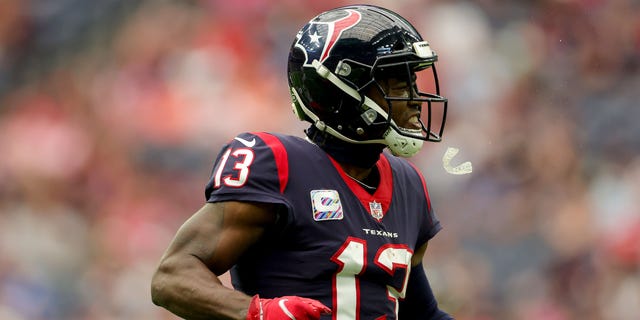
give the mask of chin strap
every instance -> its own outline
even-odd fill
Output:
[[[343,81],[317,60],[313,60],[312,65],[318,74],[332,83],[341,90],[346,93],[354,99],[358,101],[364,100],[363,104],[369,108],[375,111],[386,119],[390,118],[386,111],[382,108],[375,102],[368,97],[361,95],[358,91],[354,89]],[[390,122],[393,122],[392,118]]]
[[[354,144],[385,144],[386,146],[386,141],[383,139],[370,140],[362,141],[355,140],[345,136],[343,134],[329,126],[328,126],[316,115],[310,110],[302,102],[298,93],[293,87],[291,90],[292,97],[294,98],[295,102],[294,102],[304,113],[307,116],[312,120],[313,126],[322,132],[325,132],[343,141],[348,142]]]
[[[392,153],[397,156],[406,157],[410,157],[414,155],[421,149],[424,142],[423,140],[412,138],[407,137],[400,134],[396,131],[391,128],[390,127],[384,135],[387,146]]]

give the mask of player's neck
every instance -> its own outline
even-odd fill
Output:
[[[341,163],[339,161],[339,163],[341,167],[347,175],[353,179],[358,181],[359,182],[364,182],[369,176],[373,170],[372,168],[362,168],[352,165]]]
[[[320,131],[312,125],[306,132],[309,139],[323,150],[344,167],[346,166],[352,171],[355,177],[367,176],[378,160],[385,146],[381,144],[355,144],[346,142]]]
[[[376,166],[371,168],[365,169],[350,165],[344,164],[339,164],[343,170],[349,177],[355,181],[364,189],[372,195],[377,189],[380,182],[380,175],[378,170]]]

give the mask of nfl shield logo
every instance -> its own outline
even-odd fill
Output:
[[[381,203],[377,202],[374,200],[373,202],[369,202],[370,212],[371,216],[377,220],[381,220],[383,217],[383,212]]]

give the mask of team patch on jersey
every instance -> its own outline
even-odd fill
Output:
[[[315,221],[338,220],[343,220],[343,211],[338,192],[335,190],[313,190],[310,192],[313,212],[313,217]]]
[[[374,219],[375,218],[377,220],[381,220],[383,217],[384,216],[382,207],[381,203],[377,202],[374,200],[373,202],[369,202],[370,213]]]

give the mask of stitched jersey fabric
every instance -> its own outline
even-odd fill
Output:
[[[380,182],[375,193],[370,194],[346,174],[338,164],[317,146],[302,138],[272,133],[242,133],[225,145],[217,157],[205,193],[208,202],[231,201],[245,201],[281,204],[278,227],[268,231],[265,239],[244,255],[232,270],[233,287],[250,295],[257,294],[264,298],[292,295],[314,298],[333,309],[334,319],[396,319],[398,299],[404,296],[412,254],[416,249],[434,236],[441,227],[431,207],[426,185],[422,175],[406,160],[383,152],[376,165],[380,175]]]

